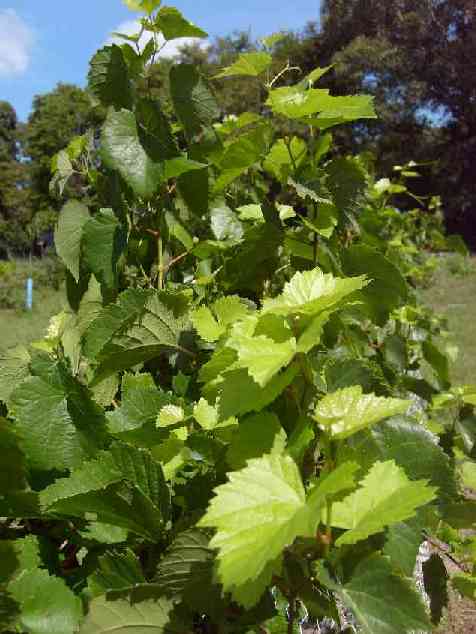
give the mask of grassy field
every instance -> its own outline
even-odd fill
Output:
[[[449,329],[459,350],[458,358],[451,367],[452,379],[455,384],[476,383],[476,258],[472,258],[465,268],[464,273],[460,272],[456,274],[452,271],[450,266],[444,265],[437,273],[430,287],[422,292],[424,301],[438,312],[447,318]]]
[[[64,302],[64,291],[53,288],[61,286],[61,275],[58,271],[56,260],[46,258],[42,260],[18,260],[7,263],[3,262],[0,271],[0,352],[19,344],[28,344],[42,337],[49,322],[50,317],[62,309]],[[24,310],[26,279],[31,276],[34,280],[33,309],[29,311]],[[11,267],[6,271],[5,266]]]
[[[38,290],[34,295],[34,302],[32,311],[10,309],[8,310],[0,310],[0,353],[13,346],[21,344],[26,344],[39,339],[43,336],[47,327],[51,316],[58,312],[62,309],[64,302],[64,295],[62,291],[56,291],[47,288]]]

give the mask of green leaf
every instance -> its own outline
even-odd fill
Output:
[[[243,227],[236,215],[226,204],[222,203],[213,207],[210,212],[212,233],[217,240],[240,240],[243,236]]]
[[[79,281],[81,243],[83,234],[83,230],[90,217],[89,212],[86,206],[78,201],[72,200],[65,204],[60,213],[57,226],[55,232],[55,242],[56,250],[59,256],[76,281]]]
[[[11,395],[11,414],[14,419],[21,447],[24,451],[32,468],[42,470],[74,468],[95,454],[104,445],[105,423],[103,412],[94,402],[88,390],[69,375],[63,364],[48,359],[45,368],[47,372],[42,376],[29,377],[18,386]]]
[[[411,404],[411,401],[389,398],[378,397],[373,394],[363,394],[361,386],[352,386],[327,395],[318,403],[314,415],[320,426],[334,439],[343,439],[386,418],[405,413]]]
[[[127,301],[132,300],[130,305],[125,305],[126,298],[120,299],[115,312],[111,307],[107,307],[91,325],[86,334],[86,349],[90,349],[91,337],[95,340],[103,338],[100,354],[96,354],[97,364],[94,381],[96,383],[115,372],[128,369],[152,359],[165,352],[182,352],[189,355],[189,351],[181,346],[182,334],[189,329],[188,299],[185,295],[161,292],[148,292],[142,295],[136,291],[135,296],[132,291],[127,297]],[[116,323],[105,323],[111,312],[116,319]]]
[[[21,607],[20,622],[21,629],[33,634],[73,634],[78,631],[79,622],[82,617],[82,606],[80,598],[73,593],[60,578],[50,576],[46,570],[25,570],[15,580],[9,584],[9,593]]]
[[[249,375],[247,371],[243,369],[227,372],[218,387],[220,421],[251,412],[259,412],[276,399],[293,380],[298,372],[298,368],[293,364],[283,372],[277,375],[262,389]],[[246,400],[242,397],[246,393]]]
[[[15,434],[13,425],[0,417],[0,455],[2,455],[2,460],[0,463],[0,491],[4,494],[12,491],[25,489],[27,485],[27,478],[25,458],[19,446],[18,439]]]
[[[421,545],[424,539],[423,532],[423,520],[417,515],[416,517],[393,525],[388,528],[386,540],[382,553],[389,557],[394,567],[402,572],[404,576],[411,578],[415,569],[416,559]]]
[[[158,415],[157,422],[157,427],[167,427],[177,425],[185,420],[185,414],[184,410],[181,406],[170,404],[163,407],[160,411]]]
[[[88,221],[83,228],[83,235],[82,246],[86,263],[99,282],[109,289],[114,289],[117,285],[117,264],[126,246],[127,236],[122,226],[111,209],[102,209],[99,213]]]
[[[265,299],[263,303],[263,312],[269,312],[286,315],[297,314],[316,315],[331,308],[335,310],[338,306],[343,304],[345,299],[354,292],[366,286],[368,282],[364,276],[352,278],[336,278],[331,274],[325,274],[317,268],[310,271],[299,272],[295,274],[291,281],[286,283],[282,294],[275,299]]]
[[[122,527],[148,538],[156,539],[164,523],[168,519],[170,501],[168,491],[160,464],[154,460],[149,452],[120,444],[115,444],[109,451],[103,452],[94,460],[73,471],[70,477],[58,480],[41,492],[40,498],[42,506],[50,513],[83,518]]]
[[[106,596],[102,596],[92,600],[89,606],[89,611],[79,631],[80,634],[107,634],[111,632],[118,634],[180,634],[184,631],[183,626],[171,623],[171,614],[174,606],[173,601],[162,596],[144,586],[132,592],[130,596],[115,598]]]
[[[103,106],[113,106],[117,109],[122,108],[131,109],[133,101],[131,87],[128,72],[128,68],[123,56],[121,48],[114,44],[100,49],[91,59],[88,77],[88,86],[93,95],[99,99]]]
[[[92,574],[88,579],[88,586],[94,596],[100,595],[112,590],[123,590],[132,587],[137,584],[145,583],[145,578],[139,561],[132,550],[122,548],[110,551],[99,557],[97,561],[97,566]]]
[[[321,567],[318,577],[324,584],[337,593],[344,605],[352,611],[356,618],[363,634],[401,634],[416,631],[429,631],[431,627],[427,617],[425,607],[420,596],[409,582],[395,573],[388,559],[378,554],[374,554],[362,560],[355,568],[349,580],[344,583],[333,582]]]
[[[201,38],[206,38],[208,34],[188,20],[186,20],[179,10],[173,7],[163,6],[159,11],[155,23],[162,33],[166,41],[184,37]]]
[[[268,53],[260,51],[262,52],[252,52],[240,54],[237,60],[231,65],[225,68],[218,74],[214,77],[215,79],[236,76],[246,76],[257,77],[270,67],[272,62],[272,56]]]
[[[332,97],[327,89],[317,89],[311,88],[306,90],[302,85],[289,87],[283,87],[271,90],[266,104],[270,106],[274,112],[291,119],[299,119],[313,115],[319,112],[321,117],[325,119],[335,118],[343,121],[351,121],[364,118],[376,118],[373,103],[373,97],[366,95],[360,95],[341,97]]]
[[[276,343],[268,337],[263,335],[251,337],[242,337],[231,339],[228,345],[238,353],[238,367],[246,368],[251,377],[263,388],[282,368],[287,366],[292,360],[297,351],[296,341],[293,337],[287,341],[280,343]]]
[[[128,289],[121,294],[115,304],[111,304],[99,311],[86,330],[84,337],[84,354],[92,361],[96,358],[116,334],[131,327],[138,318],[143,314],[146,305],[152,294],[144,290],[136,289]]]
[[[345,544],[354,544],[366,538],[370,535],[380,532],[387,526],[407,519],[414,516],[417,508],[429,503],[435,498],[436,488],[428,486],[426,480],[410,481],[403,470],[392,461],[375,463],[360,485],[359,489],[340,502],[333,504],[332,509],[332,525],[339,528],[349,529],[337,539],[336,546],[341,546]]]
[[[122,381],[122,395],[121,406],[113,411],[108,413],[107,417],[109,430],[114,434],[119,434],[140,428],[149,423],[155,423],[160,410],[171,401],[171,396],[160,390],[156,387],[151,374],[124,374]]]
[[[453,502],[457,495],[457,486],[455,481],[454,470],[450,464],[449,458],[443,450],[435,441],[435,437],[420,424],[404,417],[397,417],[382,423],[369,431],[357,435],[347,440],[346,446],[341,448],[342,459],[356,460],[366,472],[377,460],[394,460],[413,479],[428,479],[433,486],[438,487],[440,498],[446,502]]]
[[[390,312],[399,306],[408,298],[408,288],[406,282],[398,268],[394,265],[376,249],[363,245],[355,245],[342,254],[345,273],[352,275],[363,274],[373,281],[363,290],[363,295],[371,313],[380,324],[385,323]]]
[[[195,66],[187,64],[181,64],[172,66],[170,73],[170,84],[171,96],[175,112],[185,130],[187,137],[191,139],[200,133],[202,129],[210,126],[221,114],[213,95],[206,81],[199,73]]]
[[[300,335],[297,345],[297,351],[306,354],[312,350],[315,347],[319,345],[324,331],[324,327],[328,321],[330,316],[328,313],[325,312],[313,318]]]
[[[154,161],[159,162],[169,159],[176,158],[180,153],[171,128],[170,122],[161,107],[160,102],[149,99],[140,99],[136,106],[135,112],[137,120],[138,131],[141,143],[149,156]]]
[[[243,421],[241,421],[232,438],[226,456],[227,462],[233,470],[237,470],[245,467],[248,460],[261,457],[264,454],[281,454],[286,446],[287,436],[276,415],[269,412],[261,412],[261,413],[248,417]]]
[[[226,331],[228,326],[244,317],[247,313],[248,309],[238,296],[231,295],[217,300],[210,308],[202,306],[193,312],[191,316],[191,321],[201,338],[208,342],[216,342]]]
[[[210,547],[218,549],[218,574],[226,592],[239,589],[255,579],[273,562],[280,556],[284,548],[292,543],[297,535],[308,535],[310,522],[306,505],[305,492],[297,466],[289,456],[271,455],[249,461],[245,469],[228,474],[229,481],[215,489],[215,496],[210,503],[206,514],[198,525],[216,528],[216,533],[210,543]],[[270,569],[267,582],[273,572]]]
[[[293,137],[287,144],[284,139],[279,139],[272,147],[263,164],[264,169],[272,174],[279,181],[286,183],[290,175],[294,173],[305,162],[307,155],[307,146],[306,142],[298,137]]]
[[[29,374],[28,366],[30,361],[30,356],[27,349],[21,345],[5,352],[0,353],[0,401],[4,402],[8,405],[11,393]]]
[[[465,461],[460,468],[461,477],[463,485],[466,487],[476,490],[476,462]]]
[[[204,532],[194,528],[180,533],[168,549],[158,565],[156,576],[156,582],[167,596],[175,598],[195,610],[213,615],[216,605],[220,603],[220,588],[213,583],[213,575],[214,553],[209,544],[209,538]]]
[[[118,171],[126,182],[134,191],[136,195],[145,198],[150,198],[155,194],[163,179],[163,166],[153,161],[147,154],[140,141],[136,119],[133,113],[128,110],[123,110],[109,112],[102,130],[101,153],[105,165],[111,169]]]
[[[341,497],[342,492],[355,489],[355,481],[354,476],[359,468],[358,464],[351,462],[346,462],[327,474],[320,477],[316,485],[309,494],[307,504],[315,524],[317,523],[321,514],[321,510],[326,501],[330,501],[338,495]]]
[[[123,0],[123,2],[131,11],[144,12],[150,14],[161,5],[161,0]]]

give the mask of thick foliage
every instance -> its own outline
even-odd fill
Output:
[[[413,220],[388,205],[397,183],[373,181],[363,158],[328,159],[331,127],[374,115],[371,99],[364,96],[335,97],[314,85],[327,69],[317,69],[297,85],[277,87],[269,72],[271,57],[267,50],[241,58],[219,76],[243,75],[268,94],[261,113],[222,119],[212,89],[193,65],[173,65],[170,75],[173,114],[147,92],[148,64],[157,51],[157,40],[205,33],[158,0],[127,0],[131,9],[145,11],[141,30],[151,38],[143,52],[128,35],[126,44],[102,48],[91,61],[90,90],[109,111],[101,132],[98,157],[84,136],[55,160],[55,184],[64,185],[74,172],[66,160],[72,154],[105,203],[101,206],[66,203],[56,230],[56,247],[66,267],[69,308],[53,320],[46,339],[30,349],[15,350],[3,359],[0,374],[0,518],[0,621],[3,631],[57,634],[121,632],[295,632],[301,619],[339,618],[343,606],[352,612],[363,632],[375,634],[429,630],[446,577],[444,566],[430,565],[431,616],[411,580],[419,545],[429,534],[448,540],[462,558],[475,549],[459,539],[457,530],[473,526],[476,508],[463,497],[463,487],[474,487],[474,387],[451,389],[439,321],[419,305],[412,285],[419,265],[421,226],[407,231]],[[475,583],[470,564],[454,583],[460,592],[473,596]],[[291,120],[295,136],[279,137],[280,121]]]

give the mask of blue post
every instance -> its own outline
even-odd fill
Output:
[[[28,310],[32,310],[33,304],[33,280],[31,277],[27,279],[26,288],[26,309]]]

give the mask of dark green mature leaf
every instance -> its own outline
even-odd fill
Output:
[[[393,525],[388,528],[385,545],[383,549],[383,554],[389,557],[394,568],[401,571],[404,576],[411,578],[415,569],[416,559],[421,545],[424,539],[423,533],[424,523],[418,513],[417,516],[402,522]]]
[[[58,577],[53,577],[45,570],[35,569],[37,570],[24,570],[14,581],[9,584],[9,592],[22,609],[19,618],[21,628],[32,634],[75,634],[78,630],[79,623],[82,616],[82,607],[80,598],[67,587],[64,581]]]
[[[147,303],[152,296],[151,292],[139,289],[129,289],[122,293],[115,304],[111,304],[98,313],[95,319],[91,322],[84,335],[84,354],[92,361],[96,358],[116,334],[132,326],[134,323],[144,311]]]
[[[388,559],[378,554],[374,554],[359,563],[353,571],[351,577],[342,584],[332,581],[325,570],[319,569],[318,578],[328,587],[337,593],[346,607],[352,610],[364,634],[403,634],[416,630],[428,631],[430,627],[424,606],[420,596],[414,589],[409,582],[396,574]]]
[[[203,129],[208,127],[220,116],[220,111],[207,83],[194,66],[187,64],[180,64],[172,67],[170,74],[170,81],[171,95],[176,115],[182,124],[189,139],[201,133]]]
[[[111,209],[102,209],[99,214],[90,219],[83,228],[83,236],[82,245],[85,261],[96,278],[108,289],[114,289],[117,284],[117,264],[126,246],[127,234]]]
[[[147,99],[141,99],[137,104],[135,111],[140,139],[143,146],[150,158],[157,162],[177,157],[180,153],[177,144],[173,135],[170,123],[163,111],[159,102],[155,100]]]
[[[221,604],[221,591],[218,585],[213,581],[214,571],[215,554],[209,545],[209,538],[204,531],[194,528],[179,534],[165,553],[158,566],[155,578],[157,584],[166,595],[181,601],[190,609],[211,615],[215,615]]]
[[[163,407],[171,402],[171,396],[156,388],[152,376],[148,374],[141,374],[135,375],[129,374],[125,374],[122,381],[122,399],[121,406],[113,411],[108,413],[107,417],[109,430],[114,434],[118,434],[137,429],[149,423],[155,422],[160,411]]]
[[[433,625],[438,626],[443,615],[443,609],[448,605],[448,596],[447,585],[449,577],[444,563],[440,556],[436,554],[432,554],[428,560],[423,562],[422,567],[425,590],[430,599],[431,620]]]
[[[347,447],[341,447],[343,459],[349,459],[356,460],[364,470],[368,470],[376,460],[393,460],[404,469],[408,476],[413,479],[428,479],[433,486],[438,487],[440,497],[444,500],[454,500],[458,494],[454,475],[452,471],[448,457],[437,443],[436,438],[421,425],[408,418],[398,417],[382,423],[369,432],[358,435],[348,441]]]
[[[100,353],[97,357],[98,366],[96,370],[94,382],[96,383],[115,372],[131,368],[154,358],[164,352],[180,352],[188,355],[192,354],[182,344],[182,338],[185,332],[190,330],[189,313],[189,300],[187,296],[177,293],[153,292],[148,294],[148,299],[132,324],[121,324],[120,329],[109,335],[105,341]],[[94,329],[96,321],[103,321],[100,315],[90,328]]]
[[[206,38],[208,34],[191,22],[185,19],[179,10],[174,7],[162,6],[158,13],[155,24],[161,31],[166,41],[184,37],[201,38]]]
[[[40,496],[42,506],[51,514],[79,517],[123,527],[147,538],[156,538],[168,517],[170,500],[168,491],[160,464],[154,460],[149,452],[126,445],[117,443],[108,452],[103,452],[94,460],[87,463],[72,473],[70,477],[58,480],[43,491]]]
[[[79,283],[81,245],[84,227],[90,218],[88,208],[81,202],[72,200],[66,203],[61,210],[55,232],[55,244],[57,253],[75,280]]]
[[[88,458],[94,455],[104,444],[105,421],[103,412],[94,402],[88,390],[73,378],[63,364],[47,358],[41,369],[41,375],[28,377],[15,389],[11,396],[11,410],[21,447],[24,451],[32,468],[42,470],[75,468]]]
[[[286,445],[287,439],[286,433],[282,427],[276,415],[269,412],[262,412],[255,415],[248,417],[239,424],[231,440],[227,453],[227,461],[231,468],[236,470],[245,467],[248,460],[254,458],[258,458],[264,454],[273,453],[282,453]]]
[[[118,171],[126,182],[134,191],[137,195],[147,199],[152,197],[158,189],[163,179],[163,166],[150,158],[141,144],[135,116],[131,111],[123,109],[118,111],[110,111],[108,115],[102,131],[102,157],[105,165],[111,169]]]
[[[117,109],[122,108],[131,109],[133,100],[132,90],[128,74],[128,68],[123,56],[122,50],[119,46],[112,44],[101,49],[94,55],[90,63],[90,68],[88,76],[88,85],[89,89],[100,101],[105,107],[113,106]]]
[[[94,596],[100,595],[112,590],[123,590],[145,582],[146,581],[142,571],[140,562],[137,558],[132,550],[127,548],[121,548],[109,551],[98,558],[97,567],[93,573],[88,579],[88,586]]]
[[[362,293],[371,315],[381,324],[385,323],[390,312],[399,306],[408,298],[408,288],[405,280],[397,267],[378,251],[374,248],[363,245],[355,245],[343,253],[343,261],[345,273],[352,275],[365,274],[372,281]]]
[[[332,161],[327,168],[327,179],[326,183],[332,195],[335,204],[339,211],[344,212],[350,212],[356,208],[363,194],[366,184],[366,173],[362,166],[356,159],[346,158],[337,158]]]
[[[25,460],[24,454],[20,449],[13,425],[0,417],[0,454],[3,458],[0,462],[0,490],[3,494],[14,491],[19,491],[26,488],[27,478]]]

